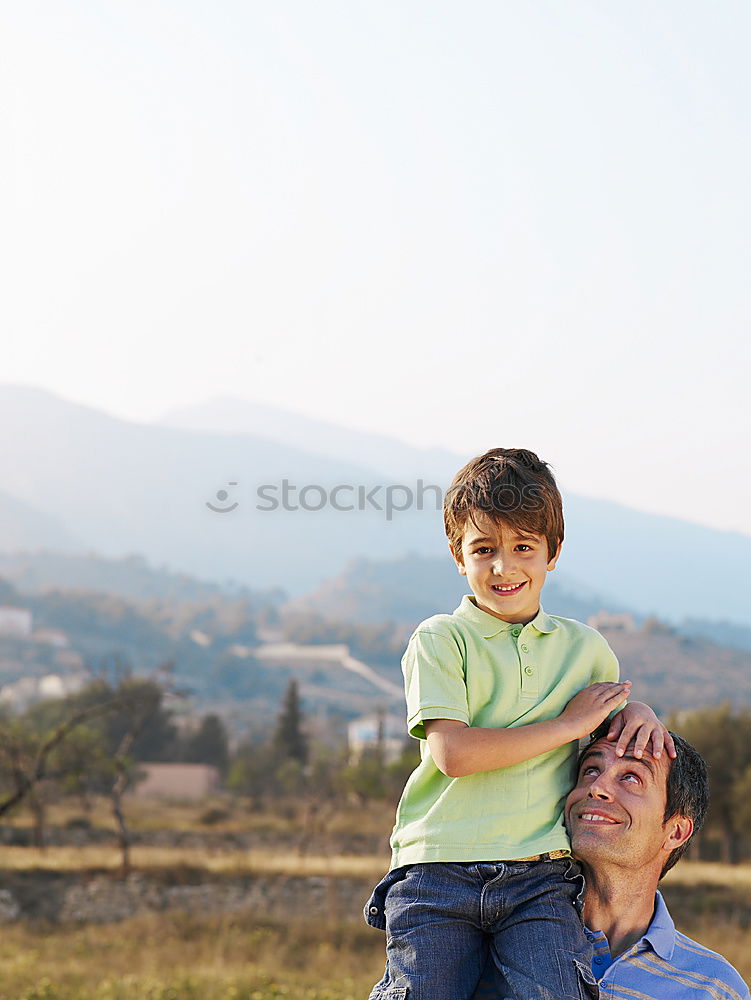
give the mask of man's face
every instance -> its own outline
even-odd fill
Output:
[[[539,610],[541,590],[546,578],[546,573],[554,568],[557,558],[557,553],[551,560],[548,556],[547,542],[544,536],[531,533],[519,533],[509,525],[495,522],[486,515],[479,514],[465,525],[460,552],[451,551],[461,574],[466,576],[479,608],[504,621],[525,624],[533,619]]]
[[[616,756],[615,743],[600,738],[587,749],[580,766],[577,783],[567,798],[565,809],[565,821],[570,834],[573,852],[581,860],[596,869],[599,863],[609,862],[628,868],[647,868],[661,871],[669,853],[680,844],[671,841],[673,822],[662,822],[666,805],[667,778],[671,764],[667,753],[657,760],[645,752],[641,760],[632,756],[633,746],[629,747],[623,757]]]

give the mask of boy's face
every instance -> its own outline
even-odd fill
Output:
[[[478,512],[465,526],[460,553],[450,548],[460,573],[466,577],[480,609],[506,622],[526,624],[537,615],[540,603],[540,593],[548,573],[555,567],[558,551],[549,559],[546,538],[541,535],[518,531],[507,524],[491,520],[488,516]]]

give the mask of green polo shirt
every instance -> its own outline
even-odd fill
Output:
[[[446,777],[433,762],[425,736],[424,721],[432,719],[455,719],[472,726],[491,728],[521,726],[558,717],[574,695],[593,682],[618,680],[618,663],[613,652],[599,632],[574,620],[550,616],[542,610],[526,625],[507,623],[479,609],[471,596],[465,596],[453,615],[437,615],[423,622],[412,635],[402,661],[405,680],[409,734],[421,740],[421,762],[408,780],[399,805],[391,840],[392,868],[420,862],[464,862],[514,859],[570,847],[562,819],[564,801],[574,782],[578,743],[573,742],[513,766],[457,778]]]

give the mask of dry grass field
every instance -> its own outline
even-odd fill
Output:
[[[214,875],[239,876],[258,874],[277,874],[307,876],[327,875],[345,877],[380,878],[388,866],[388,855],[348,856],[318,855],[303,855],[287,850],[260,849],[229,851],[182,847],[136,846],[130,851],[133,869],[150,875],[182,869],[201,870]],[[120,866],[120,854],[114,846],[91,845],[82,847],[51,847],[41,850],[34,848],[0,846],[0,870],[26,871],[47,870],[62,872],[117,872]]]
[[[354,921],[340,922],[320,920],[266,921],[256,913],[218,916],[169,912],[141,916],[119,924],[72,926],[18,924],[5,926],[0,937],[0,1000],[278,1000],[362,1000],[382,972],[384,936]],[[684,863],[668,879],[664,889],[681,929],[726,955],[746,978],[751,980],[751,866],[737,867]],[[331,859],[303,859],[269,855],[263,860],[266,870],[298,872],[300,864],[329,864]],[[75,852],[68,848],[47,852],[46,862],[61,860],[71,870]],[[224,870],[241,870],[249,861],[227,857]],[[79,863],[86,859],[85,870],[96,855],[86,850],[79,853]],[[339,859],[348,873],[359,859]],[[158,851],[152,860],[162,866],[166,858]],[[8,860],[6,848],[0,859],[4,866]]]
[[[304,913],[283,922],[255,913],[212,914],[166,911],[145,914],[117,924],[75,926],[20,922],[3,926],[0,936],[0,1000],[330,1000],[363,1000],[383,971],[384,935],[343,914],[334,919],[305,919]],[[182,872],[205,873],[206,879],[254,875],[323,875],[376,881],[387,864],[385,845],[392,814],[381,806],[339,814],[327,826],[323,849],[300,854],[299,845],[300,815],[290,811],[257,815],[247,808],[220,803],[214,804],[211,833],[260,833],[248,850],[230,847],[135,845],[132,856],[134,868],[146,876],[179,882]],[[683,861],[667,878],[663,889],[679,928],[725,956],[751,981],[751,864],[734,867]],[[113,843],[51,847],[43,851],[27,847],[0,846],[0,869],[21,874],[40,870],[116,877],[120,858]],[[207,806],[160,806],[131,802],[129,818],[135,832],[177,830],[186,833],[207,832]],[[364,832],[385,846],[383,853],[357,853],[351,838]],[[64,810],[49,817],[57,829],[71,828],[74,815]],[[89,817],[92,827],[109,827],[107,813],[98,805]],[[21,815],[13,822],[20,827],[28,823]],[[217,822],[215,813],[223,808],[227,814]]]
[[[235,915],[221,918],[171,913],[137,918],[122,924],[59,928],[20,925],[4,928],[0,941],[0,1000],[277,1000],[362,1000],[383,970],[383,936],[368,928],[320,923],[287,925],[265,923],[253,918]]]

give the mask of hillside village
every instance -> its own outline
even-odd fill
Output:
[[[268,728],[290,679],[296,678],[311,728],[333,744],[346,742],[348,726],[376,716],[401,717],[403,701],[400,657],[416,620],[368,622],[333,620],[322,614],[320,598],[286,599],[277,592],[256,594],[247,590],[223,592],[211,585],[182,581],[191,598],[168,596],[170,582],[139,562],[138,574],[149,577],[152,594],[143,600],[101,590],[61,588],[54,580],[25,594],[6,579],[0,590],[0,705],[16,711],[40,700],[77,692],[113,658],[144,677],[162,663],[171,662],[175,683],[185,695],[175,708],[178,717],[209,711],[221,715],[233,740]],[[626,610],[599,610],[594,602],[556,588],[551,580],[549,606],[584,618],[607,637],[639,696],[664,713],[727,701],[751,706],[751,653],[721,643],[722,629],[717,629],[717,641],[684,633],[653,618],[641,619]],[[435,592],[433,561],[425,560],[426,606],[432,599],[450,609],[456,602],[462,583],[447,575],[442,598]],[[348,614],[356,611],[361,587],[371,611],[380,598],[367,565],[362,585],[352,571],[347,578]],[[100,580],[110,565],[113,579],[124,570],[118,561],[90,557]],[[341,592],[343,584],[332,581],[329,588]],[[379,591],[388,592],[388,580],[382,581]],[[331,604],[341,614],[342,601]]]

